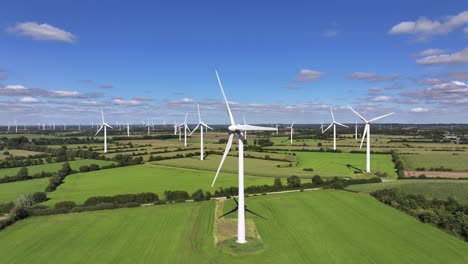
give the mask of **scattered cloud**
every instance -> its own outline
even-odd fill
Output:
[[[109,89],[110,89],[114,87],[113,85],[109,84],[102,84],[98,86],[100,87],[98,88]]]
[[[415,90],[401,93],[401,95],[410,99],[418,100],[420,102],[441,104],[448,105],[460,104],[464,104],[468,103],[468,86],[466,83],[458,81],[450,81],[436,84],[428,88]]]
[[[324,73],[322,72],[317,71],[309,69],[302,69],[299,74],[294,80],[296,82],[310,82],[319,81],[324,75]]]
[[[434,85],[444,83],[444,81],[440,79],[436,78],[426,78],[428,79],[416,80],[417,85],[418,84],[423,85]]]
[[[405,85],[404,87],[404,84],[400,83],[394,83],[396,84],[392,84],[388,86],[384,87],[384,90],[399,90],[404,89]]]
[[[43,89],[35,88],[28,88],[22,85],[7,85],[5,86],[0,86],[0,95],[5,96],[33,96],[31,97],[37,96],[49,98],[98,98],[104,95],[101,93],[86,93],[84,94],[77,91],[73,91],[59,90],[51,91]]]
[[[382,95],[383,96],[378,96],[370,99],[371,101],[376,102],[387,102],[395,100],[393,98],[393,97]]]
[[[134,100],[115,99],[114,99],[113,98],[112,103],[116,105],[127,106],[140,106],[144,104],[142,101]]]
[[[131,98],[133,99],[131,100],[144,101],[154,101],[154,99],[142,96],[135,96]]]
[[[442,21],[434,20],[425,17],[421,17],[415,21],[404,21],[395,25],[390,29],[388,33],[394,35],[406,34],[415,36],[418,41],[424,41],[429,39],[433,36],[440,35],[446,35],[451,32],[457,28],[462,26],[468,23],[468,10],[460,13],[454,16],[448,16],[442,19]]]
[[[94,81],[89,79],[85,79],[83,80],[79,80],[79,82],[89,84],[94,83]]]
[[[411,107],[410,112],[415,113],[422,113],[429,112],[429,109],[428,108],[416,107],[417,108],[412,108]]]
[[[447,73],[448,77],[453,79],[460,80],[468,80],[468,71],[452,71],[454,72],[449,72]]]
[[[368,90],[371,92],[380,92],[381,90],[381,88],[377,87],[373,87]]]
[[[400,77],[398,74],[394,74],[387,76],[382,76],[375,74],[377,73],[358,72],[355,72],[348,76],[352,79],[359,80],[364,80],[368,82],[378,82],[389,81],[393,81],[399,78]]]
[[[321,35],[328,38],[332,38],[337,36],[339,32],[336,30],[327,30]]]
[[[414,54],[414,56],[419,57],[424,57],[429,56],[442,54],[447,53],[447,50],[431,48],[432,49],[427,49],[420,52],[416,54]]]
[[[18,23],[14,26],[6,28],[8,32],[13,34],[20,35],[29,36],[36,40],[48,40],[65,42],[69,43],[73,43],[77,37],[71,33],[56,27],[46,24],[41,24],[34,22],[24,22],[22,23]]]
[[[468,48],[465,48],[464,50],[450,54],[447,53],[436,55],[427,56],[423,58],[416,61],[417,64],[424,65],[435,65],[446,64],[451,65],[464,64],[468,64]]]
[[[468,27],[465,27],[463,30],[466,36],[468,36]]]
[[[299,90],[303,88],[301,86],[293,85],[286,85],[282,86],[283,89],[292,90]]]
[[[36,98],[28,96],[27,97],[23,97],[18,100],[21,103],[40,103],[40,100]]]

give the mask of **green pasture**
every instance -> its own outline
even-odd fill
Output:
[[[446,168],[452,169],[454,171],[468,171],[468,152],[464,152],[434,151],[429,151],[427,152],[421,152],[413,154],[400,154],[400,157],[406,170],[413,170],[424,167],[428,171],[431,167],[436,168],[442,166]]]
[[[27,166],[29,175],[32,175],[36,173],[41,173],[42,171],[49,172],[56,172],[62,168],[63,162],[57,163],[48,163],[37,165]],[[114,163],[110,161],[98,160],[82,159],[78,159],[73,161],[69,161],[70,167],[74,170],[79,170],[79,167],[92,164],[96,164],[100,166],[109,165]],[[15,168],[8,168],[0,169],[0,177],[9,176],[16,176],[18,172],[21,168],[17,167]]]
[[[214,192],[218,187],[225,187],[238,186],[238,175],[220,174],[214,187],[210,187],[216,173],[177,168],[163,167],[145,164],[144,165],[130,166],[112,169],[75,174],[67,176],[64,183],[58,187],[55,191],[47,195],[52,199],[45,203],[54,204],[60,201],[69,200],[81,203],[91,196],[105,196],[146,192],[156,192],[162,199],[164,191],[169,190],[182,190],[186,191],[190,194],[199,189],[206,191]],[[265,177],[257,177],[245,176],[245,186],[271,184],[273,184],[273,179]]]
[[[461,203],[468,204],[468,180],[448,180],[429,179],[425,180],[403,180],[381,183],[354,185],[348,186],[346,189],[359,192],[364,192],[368,193],[377,190],[387,188],[398,188],[405,192],[415,194],[422,194],[430,198],[446,199],[451,196]]]
[[[42,179],[37,179],[7,183],[0,184],[0,202],[16,201],[17,198],[23,194],[31,194],[35,192],[43,192],[48,184],[48,178],[40,178]]]
[[[468,245],[461,240],[385,205],[368,196],[338,191],[316,191],[246,198],[249,208],[265,216],[268,220],[253,218],[263,243],[264,250],[254,255],[228,255],[216,249],[213,242],[214,202],[190,203],[48,216],[28,218],[0,232],[0,247],[2,251],[2,262],[9,263],[99,263],[193,263],[357,263],[422,263],[426,264],[447,263],[455,264],[468,263]],[[228,203],[224,209],[230,209]]]

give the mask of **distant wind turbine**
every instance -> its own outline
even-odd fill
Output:
[[[197,125],[192,131],[190,134],[190,136],[194,133],[196,129],[200,127],[200,160],[203,160],[204,158],[204,144],[203,137],[204,127],[208,129],[214,130],[201,120],[201,116],[200,111],[198,103],[197,105],[198,111],[199,121]]]
[[[329,128],[333,127],[333,150],[336,150],[336,125],[342,126],[347,128],[349,127],[345,125],[340,123],[335,120],[332,108],[331,106],[330,109],[332,118],[332,122],[322,133],[326,132]]]
[[[187,129],[190,133],[191,132],[186,122],[187,122],[187,119],[188,113],[186,113],[185,119],[183,123],[179,125],[179,138],[180,140],[181,127],[185,128],[184,129],[184,147],[187,147]]]
[[[292,146],[293,142],[293,135],[294,131],[293,127],[295,123],[295,122],[289,127],[287,128],[290,128],[290,143]]]
[[[96,134],[97,135],[104,127],[104,153],[107,153],[107,127],[111,128],[112,130],[112,127],[105,122],[104,116],[103,109],[101,109],[102,119],[102,123]]]

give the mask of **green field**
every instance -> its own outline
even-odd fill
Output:
[[[36,173],[41,173],[42,171],[49,172],[56,172],[62,168],[63,163],[44,163],[46,164],[27,166],[29,175],[32,175]],[[72,161],[68,161],[70,165],[73,170],[79,170],[79,167],[92,164],[96,164],[100,166],[109,165],[114,163],[110,161],[98,160],[80,159]],[[18,171],[22,168],[19,167],[15,168],[10,168],[0,169],[0,177],[9,176],[17,176]]]
[[[23,194],[31,194],[35,192],[43,192],[45,188],[48,184],[48,178],[40,178],[42,179],[37,179],[7,183],[0,184],[0,202],[16,201],[17,198]]]
[[[366,158],[366,154],[337,153],[321,152],[296,152],[296,156],[299,163],[299,168],[313,168],[315,173],[326,176],[333,176],[340,175],[353,176],[356,169],[349,168],[345,165],[350,164],[355,167],[365,171]],[[374,172],[378,171],[387,173],[389,178],[397,178],[397,177],[392,160],[391,155],[381,154],[371,154],[371,171]]]
[[[412,154],[400,154],[400,157],[406,170],[416,170],[416,168],[420,168],[424,167],[428,171],[431,167],[436,168],[442,166],[446,168],[449,168],[455,171],[468,171],[468,153],[462,152],[454,152],[438,151],[436,152],[423,152]]]
[[[139,165],[70,175],[66,177],[65,182],[57,188],[57,190],[47,195],[51,198],[46,204],[54,204],[59,201],[69,200],[81,203],[91,196],[125,194],[147,192],[155,192],[163,199],[163,192],[167,190],[185,190],[190,194],[199,189],[206,191],[214,192],[218,187],[229,187],[238,185],[237,175],[220,174],[214,187],[212,189],[211,184],[215,174],[210,172],[146,165]],[[265,177],[253,177],[245,176],[245,186],[271,184],[273,184],[273,179]]]
[[[0,152],[0,159],[4,159],[10,155],[2,155],[6,151],[10,152],[8,153],[13,156],[19,156],[26,157],[30,155],[43,154],[42,152],[38,152],[25,150],[11,149],[5,149]]]
[[[2,262],[7,263],[220,263],[361,263],[446,263],[455,264],[468,262],[468,244],[429,225],[423,224],[412,218],[367,196],[340,191],[318,191],[247,198],[247,203],[251,209],[264,215],[268,220],[253,218],[264,245],[264,251],[254,255],[232,256],[216,250],[213,242],[214,202],[191,203],[60,215],[30,218],[19,222],[0,233],[0,247],[2,251]]]
[[[346,188],[353,191],[364,192],[368,193],[377,190],[387,188],[398,188],[405,192],[415,194],[422,194],[430,198],[434,198],[445,199],[451,196],[461,203],[468,203],[468,180],[443,180],[430,179],[426,180],[401,180],[383,183],[353,185]]]

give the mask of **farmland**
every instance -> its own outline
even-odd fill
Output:
[[[133,193],[150,192],[154,192],[163,198],[163,192],[167,190],[184,190],[191,193],[199,189],[212,192],[219,187],[226,187],[237,186],[237,179],[236,175],[224,174],[219,175],[215,186],[211,189],[211,184],[214,177],[214,173],[203,171],[192,170],[146,165],[139,165],[137,166],[132,166],[70,175],[65,179],[65,183],[59,186],[57,190],[49,194],[50,199],[46,204],[53,204],[59,201],[71,200],[79,203],[84,202],[88,197],[101,195],[101,196]],[[246,177],[246,186],[267,184],[272,185],[274,179],[265,177]]]
[[[188,261],[195,263],[312,263],[366,263],[466,263],[468,259],[468,247],[464,242],[429,225],[424,224],[367,196],[337,191],[317,191],[290,194],[252,197],[247,199],[248,207],[265,216],[268,220],[253,218],[264,245],[264,251],[253,255],[231,256],[218,251],[213,244],[213,233],[214,202],[191,203],[150,207],[38,217],[24,220],[0,232],[0,245],[2,249],[2,261],[9,263],[34,263],[38,262],[57,263],[72,262],[79,259],[81,263],[111,262],[128,263],[154,263],[155,258],[162,263],[182,263]],[[229,209],[232,204],[226,204],[225,210]]]
[[[38,165],[27,166],[29,175],[32,175],[36,173],[41,173],[42,171],[49,172],[55,172],[61,169],[63,164],[64,163],[49,163]],[[73,161],[69,161],[70,167],[74,170],[79,170],[79,167],[85,165],[96,164],[100,166],[109,165],[114,162],[99,160],[94,160],[78,159]],[[21,168],[6,168],[4,169],[0,169],[0,177],[9,176],[15,176]]]
[[[384,183],[369,184],[355,185],[347,187],[349,190],[368,193],[377,190],[387,188],[398,188],[405,192],[415,194],[422,194],[430,198],[446,199],[449,197],[453,197],[461,203],[468,204],[468,180],[441,180],[432,179],[428,180],[403,180]]]
[[[20,181],[0,184],[0,202],[4,202],[15,201],[20,195],[25,194],[31,194],[35,192],[43,192],[48,183],[48,178],[42,178],[40,179],[36,179],[24,181]]]
[[[448,169],[455,171],[468,171],[468,153],[463,152],[445,151],[437,151],[435,152],[426,152],[410,154],[400,154],[400,156],[404,165],[405,169],[410,170],[415,170],[418,168],[423,168],[427,170],[431,168],[437,168],[442,166]]]

